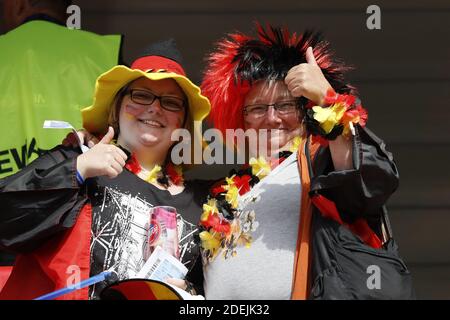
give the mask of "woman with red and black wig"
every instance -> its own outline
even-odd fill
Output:
[[[234,146],[239,150],[248,150],[248,164],[212,189],[201,219],[203,230],[200,234],[203,249],[205,298],[210,299],[341,299],[410,298],[411,292],[409,273],[392,249],[384,206],[388,198],[398,187],[398,172],[391,153],[386,150],[384,142],[366,127],[367,113],[356,96],[356,90],[343,79],[348,68],[334,58],[328,44],[319,34],[311,32],[291,33],[285,28],[259,27],[257,37],[238,33],[232,34],[219,42],[216,49],[209,57],[201,91],[211,100],[212,110],[210,116],[215,127],[224,132],[228,129],[256,130],[258,141],[253,147]],[[392,272],[383,275],[381,290],[371,290],[367,286],[367,275],[364,263],[374,256],[391,255],[395,258],[384,261]]]

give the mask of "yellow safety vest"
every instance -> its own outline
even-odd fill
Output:
[[[0,178],[16,172],[38,157],[45,150],[50,149],[61,142],[68,130],[42,129],[45,120],[61,120],[69,122],[76,128],[81,128],[81,116],[80,109],[91,104],[96,80],[98,76],[118,64],[121,39],[120,35],[101,36],[90,32],[69,29],[47,21],[30,21],[0,37]]]

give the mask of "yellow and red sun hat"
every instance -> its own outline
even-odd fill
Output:
[[[189,111],[190,118],[192,122],[201,121],[210,113],[210,100],[201,94],[201,89],[189,79],[180,63],[171,55],[170,50],[173,50],[174,40],[169,40],[162,43],[165,50],[155,50],[135,60],[130,67],[123,65],[116,66],[98,77],[95,88],[93,104],[81,110],[84,129],[92,133],[102,135],[107,132],[109,115],[112,104],[117,94],[124,86],[137,79],[143,77],[156,81],[166,79],[172,79],[176,81],[188,99]],[[169,52],[167,55],[167,47],[169,47]],[[191,128],[195,128],[192,123]]]

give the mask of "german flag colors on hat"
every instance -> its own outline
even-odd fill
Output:
[[[178,61],[181,60],[181,56],[175,46],[175,40],[171,39],[166,41],[157,43],[153,45],[147,50],[145,55],[135,60],[130,68],[123,65],[116,66],[100,76],[97,80],[95,90],[93,104],[86,108],[82,109],[82,113],[83,127],[88,131],[94,134],[106,134],[108,127],[108,119],[111,107],[115,97],[122,87],[139,78],[144,77],[151,80],[174,79],[186,95],[188,100],[190,117],[193,121],[201,121],[210,113],[210,104],[208,99],[201,94],[200,88],[190,81],[186,76],[184,69]]]
[[[102,290],[100,297],[101,300],[183,300],[181,296],[172,288],[168,285],[162,282],[154,280],[138,279],[129,279],[120,281],[109,286]]]

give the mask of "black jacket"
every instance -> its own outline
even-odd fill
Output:
[[[411,276],[405,264],[399,256],[396,243],[392,237],[381,249],[375,249],[365,244],[346,227],[333,220],[325,217],[314,207],[312,217],[311,242],[312,246],[310,272],[310,299],[407,299],[414,298]],[[364,218],[379,237],[383,238],[381,225],[383,225],[388,235],[392,235],[385,205],[388,199],[397,188],[399,183],[399,174],[391,153],[386,150],[384,142],[368,129],[355,126],[356,134],[353,140],[353,170],[334,171],[329,148],[319,148],[310,164],[311,184],[310,194],[319,193],[334,202],[343,221],[350,224],[360,218]],[[380,283],[373,282],[373,269],[380,270]]]
[[[74,225],[77,217],[84,205],[88,200],[87,191],[85,186],[80,187],[76,179],[76,157],[80,152],[71,148],[59,146],[44,154],[22,170],[15,174],[0,180],[0,204],[2,202],[0,220],[0,249],[16,253],[24,253],[29,252],[37,248],[51,236],[61,231],[66,230]]]

